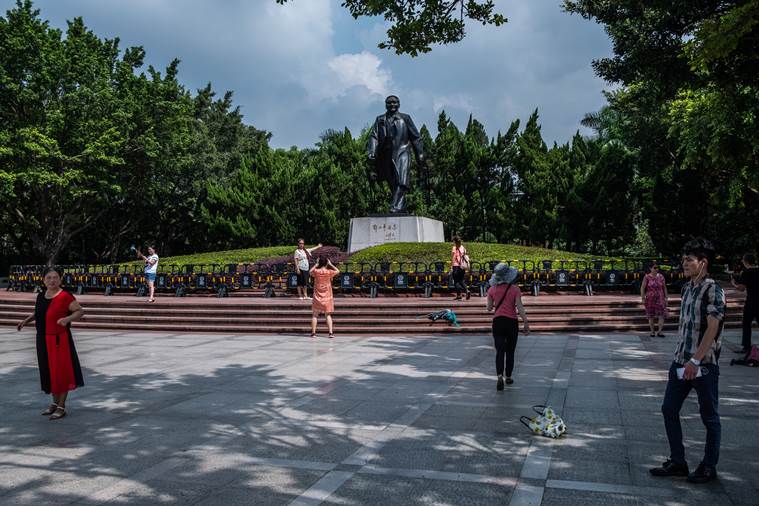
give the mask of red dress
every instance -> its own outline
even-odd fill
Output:
[[[82,373],[69,325],[61,326],[57,324],[58,319],[67,317],[70,313],[69,308],[71,302],[75,300],[74,296],[64,290],[51,299],[46,298],[44,292],[39,294],[35,306],[35,321],[37,332],[36,344],[41,386],[44,393],[62,394],[84,385]]]

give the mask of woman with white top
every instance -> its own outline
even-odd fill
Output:
[[[155,282],[159,258],[156,253],[155,246],[150,245],[147,250],[149,252],[147,257],[138,250],[137,252],[137,256],[145,261],[145,276],[149,291],[149,297],[148,302],[151,303],[155,302],[154,294],[155,288]]]

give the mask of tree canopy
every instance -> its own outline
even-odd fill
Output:
[[[0,19],[0,249],[4,262],[110,262],[127,258],[130,244],[155,243],[162,254],[176,255],[209,250],[291,244],[298,238],[345,247],[350,218],[385,211],[389,189],[368,179],[366,153],[368,131],[326,130],[313,148],[272,149],[268,133],[245,123],[231,91],[218,94],[210,84],[193,92],[180,83],[178,59],[159,70],[146,65],[143,47],[120,48],[119,40],[99,38],[77,17],[62,31],[50,27],[28,0],[20,1]],[[509,118],[494,136],[473,116],[460,128],[442,111],[435,126],[419,128],[429,163],[428,175],[414,170],[408,210],[444,221],[448,234],[459,233],[465,240],[544,246],[591,254],[675,254],[685,239],[698,234],[714,239],[724,254],[736,254],[758,247],[759,206],[757,55],[757,2],[701,2],[696,10],[664,2],[641,8],[640,2],[587,2],[565,2],[568,10],[605,23],[615,46],[614,57],[593,62],[599,74],[621,86],[608,94],[608,105],[582,119],[595,135],[576,135],[565,144],[545,144],[537,109],[527,118]]]
[[[342,0],[342,6],[347,9],[354,18],[382,16],[390,25],[387,31],[387,40],[378,43],[378,48],[394,50],[398,54],[406,54],[414,56],[431,51],[432,45],[460,42],[465,36],[466,19],[486,25],[501,26],[507,22],[507,18],[496,12],[493,0]],[[279,5],[294,0],[276,0]]]
[[[637,169],[636,182],[641,194],[640,219],[648,223],[651,239],[660,249],[673,250],[688,237],[702,235],[715,239],[722,251],[735,252],[756,249],[759,245],[759,137],[759,0],[703,0],[696,2],[635,1],[567,0],[565,9],[603,24],[613,43],[614,56],[593,61],[597,75],[622,86],[608,95],[608,105],[601,114],[586,118],[600,127],[599,135],[611,137],[631,151]]]

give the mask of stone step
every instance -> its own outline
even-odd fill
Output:
[[[183,323],[163,324],[119,323],[104,323],[83,321],[73,324],[74,329],[100,329],[134,331],[217,333],[275,334],[284,333],[293,333],[304,334],[310,332],[310,323],[283,325],[258,325],[254,326],[226,324],[199,325]],[[344,334],[400,334],[407,335],[449,333],[466,333],[489,334],[492,330],[490,325],[463,325],[458,328],[439,322],[398,329],[391,326],[384,327],[368,326],[340,325],[336,323],[336,332]],[[531,332],[568,332],[635,331],[648,332],[648,324],[595,322],[591,325],[549,324],[531,324]],[[0,325],[15,325],[17,321],[7,320],[0,318]],[[675,323],[665,324],[665,329],[669,331],[676,329]],[[324,332],[325,323],[321,320],[319,326],[320,332]],[[728,325],[729,328],[738,328],[739,322]]]

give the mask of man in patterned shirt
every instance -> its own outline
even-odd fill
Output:
[[[685,276],[690,279],[683,287],[679,320],[678,341],[666,388],[662,409],[670,450],[670,458],[660,467],[649,470],[655,476],[687,476],[688,482],[705,483],[716,478],[716,466],[718,461],[721,435],[721,427],[718,409],[718,387],[719,371],[718,362],[721,344],[720,339],[725,313],[725,298],[722,288],[712,279],[708,277],[708,270],[713,265],[714,249],[709,240],[697,239],[687,243],[683,250],[682,264]],[[706,440],[704,456],[696,471],[689,473],[682,438],[682,431],[679,416],[682,405],[692,389],[697,393],[701,419],[706,428]]]

